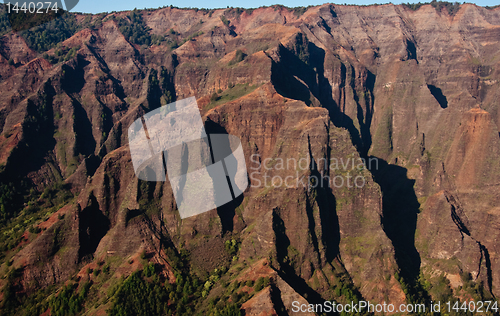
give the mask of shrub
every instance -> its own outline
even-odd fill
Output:
[[[155,273],[155,266],[152,262],[145,267],[143,271],[144,271],[144,276],[149,277],[153,276]]]
[[[215,101],[219,100],[220,97],[219,96],[215,91],[211,96],[210,98],[210,102],[217,102]]]
[[[242,50],[238,49],[235,54],[235,56],[229,63],[229,65],[233,65],[242,61],[243,61],[246,56],[247,56]]]
[[[224,25],[229,26],[230,22],[223,14],[220,18]]]
[[[263,288],[264,283],[264,279],[263,277],[259,277],[255,283],[254,288],[255,291],[258,292],[262,290]]]
[[[41,232],[42,230],[37,226],[32,226],[29,228],[29,232],[33,234],[37,234]]]

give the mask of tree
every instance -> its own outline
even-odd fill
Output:
[[[262,290],[264,285],[264,279],[263,277],[259,277],[256,282],[254,286],[255,291],[258,292]]]

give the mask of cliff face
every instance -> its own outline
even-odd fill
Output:
[[[188,252],[187,267],[201,276],[223,266],[243,281],[269,276],[273,283],[242,306],[250,314],[280,314],[291,309],[290,297],[314,303],[329,299],[344,301],[362,297],[373,302],[398,302],[442,298],[439,281],[457,298],[470,298],[466,284],[477,282],[484,297],[500,295],[500,262],[497,241],[500,237],[498,194],[500,182],[499,140],[500,12],[464,3],[454,15],[426,4],[414,12],[405,6],[384,5],[364,7],[325,5],[308,9],[302,14],[278,6],[241,12],[235,9],[207,11],[166,8],[140,13],[151,34],[187,39],[176,49],[166,45],[140,46],[130,43],[119,30],[118,19],[128,19],[127,13],[112,13],[101,25],[80,31],[47,54],[55,56],[58,49],[79,48],[69,60],[53,65],[28,47],[21,36],[9,33],[0,38],[0,148],[1,181],[41,191],[61,181],[74,195],[56,214],[33,223],[44,230],[18,246],[5,252],[4,274],[12,267],[22,268],[17,292],[30,293],[39,288],[77,278],[99,284],[99,280],[84,271],[100,262],[110,262],[112,279],[131,274],[141,253],[161,266],[162,274],[170,284],[176,281],[174,257]],[[251,185],[242,198],[217,210],[180,220],[169,183],[144,183],[134,176],[126,132],[133,120],[165,103],[195,95],[208,131],[229,133],[241,138]],[[343,181],[318,186],[308,182],[327,177]],[[293,185],[273,185],[272,178],[294,178]],[[206,299],[220,295],[222,285],[214,284]],[[225,245],[234,239],[240,250],[229,254]],[[347,185],[347,177],[363,179],[363,185]],[[308,160],[304,168],[288,161]]]

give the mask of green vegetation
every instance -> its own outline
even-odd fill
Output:
[[[49,55],[45,53],[41,56],[53,64],[56,64],[65,61],[67,61],[75,57],[77,52],[80,48],[80,46],[76,46],[69,49],[66,47],[62,47],[58,46],[55,51],[53,55]],[[57,118],[55,119],[59,119],[61,117]]]
[[[235,256],[238,253],[239,249],[239,243],[236,239],[232,239],[230,240],[226,240],[225,243],[225,249],[231,256]]]
[[[403,277],[396,271],[394,276],[396,280],[400,283],[402,289],[406,297],[407,303],[412,304],[418,304],[427,303],[429,300],[428,290],[424,286],[425,284],[422,275],[416,280],[408,280]],[[449,291],[443,292],[443,297],[449,297]],[[449,281],[448,283],[443,283],[443,290],[448,288]]]
[[[178,315],[193,315],[195,307],[199,300],[207,297],[210,290],[221,278],[228,269],[215,269],[206,281],[202,282],[196,277],[178,272],[174,273],[176,282],[172,284],[165,280],[162,280],[156,273],[154,264],[149,264],[141,271],[135,272],[123,282],[114,293],[111,293],[112,305],[108,311],[108,315],[169,315],[173,314]],[[215,300],[211,299],[208,305],[208,311],[203,314],[210,315],[221,315],[236,316],[241,315],[239,304],[234,303],[221,306],[221,304],[216,304]]]
[[[62,287],[62,288],[57,294],[55,286],[51,286],[38,290],[29,296],[25,296],[16,292],[16,283],[21,275],[21,269],[12,269],[6,276],[7,281],[5,286],[2,290],[4,297],[3,302],[0,308],[2,315],[12,315],[35,316],[43,314],[47,309],[51,308],[51,314],[56,316],[77,315],[83,310],[83,306],[92,284],[88,282],[81,285],[73,282]]]
[[[19,197],[19,193],[17,191],[15,187],[12,183],[5,184],[1,183],[0,186],[0,223],[5,223],[9,219],[15,214],[15,206],[17,201]]]
[[[43,14],[39,14],[35,13],[25,12],[20,8],[17,12],[13,12],[10,14],[7,13],[6,6],[2,5],[2,15],[5,14],[8,24],[3,25],[6,27],[10,27],[13,31],[17,32],[35,27],[35,26],[44,24],[63,15],[66,11],[59,9],[55,12],[51,10]]]
[[[227,9],[226,9],[224,13],[224,15],[233,16],[237,17],[238,20],[240,16],[244,11],[247,15],[251,15],[255,9],[249,8],[250,9],[238,7],[235,8],[231,7]]]
[[[210,98],[210,102],[205,109],[210,109],[220,104],[235,100],[245,95],[250,93],[255,90],[259,86],[255,85],[250,86],[247,82],[246,84],[238,84],[234,86],[230,84],[230,88],[220,93],[221,94],[214,92]]]
[[[160,211],[161,207],[158,200],[158,196],[155,196],[154,193],[156,186],[156,182],[146,181],[139,180],[138,193],[139,205],[139,209],[149,216],[156,214]],[[126,220],[129,220],[133,217],[131,217]]]
[[[236,304],[229,304],[219,309],[216,307],[212,308],[209,313],[209,315],[229,316],[243,316],[243,314],[239,308]]]
[[[419,2],[420,3],[402,3],[402,5],[414,11],[418,10],[419,8],[425,4],[427,3],[423,3]]]
[[[83,285],[79,291],[77,291],[78,287],[78,283],[75,283],[64,286],[60,293],[55,297],[50,300],[49,305],[51,310],[51,314],[55,316],[67,316],[76,315],[83,309],[83,305],[86,297],[89,291],[91,284],[87,282]]]
[[[481,281],[476,282],[472,280],[472,276],[467,272],[460,272],[460,277],[463,285],[452,290],[450,282],[443,272],[439,276],[425,275],[421,273],[418,282],[427,293],[431,296],[433,301],[449,302],[459,302],[458,306],[462,306],[462,302],[467,301],[490,301],[495,302],[494,298]],[[464,311],[460,309],[452,309],[448,315],[474,315],[473,313]],[[497,315],[496,311],[491,310],[485,315]],[[445,306],[441,306],[442,311]],[[395,276],[400,279],[398,275]]]
[[[9,21],[7,12],[4,4],[0,5],[0,37],[10,31],[10,23]]]
[[[258,292],[270,285],[270,281],[271,282],[269,277],[263,278],[265,277],[259,277],[255,283],[254,285],[254,289],[257,293]]]
[[[134,273],[128,278],[123,283],[114,295],[112,307],[108,311],[108,315],[112,316],[117,315],[162,315],[167,313],[168,309],[168,292],[166,287],[161,285],[158,280],[145,280],[140,271]]]
[[[46,51],[54,47],[59,43],[69,38],[86,26],[78,23],[74,14],[70,13],[67,13],[62,16],[55,19],[49,22],[21,32],[20,34],[26,41],[29,47],[41,53]]]
[[[46,220],[50,215],[68,202],[73,196],[67,187],[60,182],[46,188],[41,194],[32,189],[28,194],[24,195],[12,184],[4,184],[0,185],[0,209],[2,218],[0,220],[0,262],[11,255],[10,251],[18,246],[23,239],[23,234],[27,230],[32,234],[38,234],[41,230],[37,227],[37,223],[42,220]]]
[[[220,18],[224,25],[229,26],[230,22],[223,14],[221,17],[220,15]]]
[[[143,20],[142,15],[138,10],[134,9],[128,16],[128,18],[119,19],[118,22],[119,30],[125,37],[129,42],[139,45],[144,45],[149,46],[154,43],[155,44],[161,43],[165,37],[151,36],[150,29]]]
[[[150,29],[143,20],[141,11],[134,9],[126,18],[122,18],[117,20],[120,32],[124,35],[127,40],[133,44],[149,46],[154,45],[160,45],[165,42],[169,43],[172,49],[174,49],[178,47],[177,39],[172,40],[167,37],[172,36],[176,36],[180,34],[171,29],[166,36],[154,34],[151,34]],[[197,36],[203,34],[201,33],[193,36],[184,41],[189,40]],[[115,19],[115,16],[110,18]]]
[[[241,50],[239,48],[237,51],[236,49],[235,57],[227,64],[231,66],[240,62],[244,60],[247,55]]]
[[[358,303],[359,301],[363,299],[360,293],[353,284],[346,274],[344,274],[338,278],[338,283],[333,286],[334,293],[337,300],[344,303],[349,303],[354,302],[354,304]],[[365,311],[361,313],[361,315],[370,314]]]
[[[292,10],[297,17],[299,17],[305,13],[311,6],[306,6],[308,7],[296,7],[292,8]]]
[[[461,272],[460,275],[462,283],[463,285],[457,290],[461,291],[468,296],[472,297],[476,301],[494,300],[491,294],[488,290],[484,285],[482,281],[476,281],[478,282],[473,281],[470,273],[466,272]]]
[[[444,1],[437,1],[433,0],[430,4],[438,11],[436,12],[441,12],[442,9],[445,8],[448,10],[449,15],[453,16],[453,15],[457,13],[460,8],[460,3],[456,2],[453,3]]]
[[[460,4],[459,2],[455,2],[439,1],[433,0],[433,1],[425,3],[403,3],[403,5],[414,11],[418,10],[420,7],[426,4],[430,4],[431,5],[435,8],[437,12],[441,12],[442,9],[445,8],[448,10],[449,15],[453,15],[457,13],[460,8]]]
[[[186,41],[189,41],[205,33],[203,31],[199,31],[195,33],[194,33],[191,35],[187,37]]]
[[[50,21],[20,32],[20,34],[25,40],[28,46],[40,53],[42,53],[54,47],[58,44],[69,38],[79,31],[86,28],[92,28],[100,25],[106,13],[97,15],[93,20],[91,15],[85,18],[82,22],[78,22],[74,13],[67,12],[62,15]],[[4,28],[8,21],[3,17],[7,14],[0,12],[0,35],[4,32],[9,31]],[[40,24],[38,20],[36,24]],[[77,51],[78,47],[73,53]],[[65,55],[68,52],[64,52]]]
[[[185,43],[205,33],[203,31],[199,31],[190,35],[186,38],[179,44],[178,45],[176,41],[174,46],[171,47],[177,46],[175,48],[179,46],[181,46]]]

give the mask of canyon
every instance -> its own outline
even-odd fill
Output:
[[[247,300],[237,305],[248,315],[290,315],[293,301],[316,304],[329,300],[344,302],[364,300],[380,303],[428,302],[432,300],[495,300],[500,294],[500,159],[500,9],[464,4],[455,12],[428,4],[413,9],[405,5],[354,6],[328,4],[300,9],[277,6],[248,9],[232,8],[212,10],[166,8],[95,15],[71,14],[77,23],[89,25],[43,53],[28,45],[21,33],[6,32],[0,39],[0,181],[17,189],[25,199],[11,207],[20,224],[11,219],[1,227],[5,242],[13,245],[3,250],[1,272],[0,287],[10,287],[20,303],[11,308],[13,314],[22,308],[22,297],[31,297],[43,288],[56,292],[71,279],[80,288],[87,282],[93,295],[82,304],[84,314],[104,314],[115,302],[107,290],[152,262],[163,283],[174,284],[192,274],[204,282],[205,292],[198,298],[189,295],[193,314],[210,310],[210,300],[238,302],[231,293],[247,293]],[[249,172],[255,172],[243,196],[218,209],[185,219],[180,218],[169,182],[144,182],[134,175],[126,130],[138,118],[164,104],[195,96],[207,131],[240,137]],[[133,24],[137,14],[149,37],[162,39],[161,43],[140,45],[133,36],[124,35],[124,23]],[[363,177],[363,186],[353,187],[308,183],[323,176]],[[281,186],[263,185],[264,177],[305,177],[307,185]],[[361,168],[330,168],[330,159],[377,162]],[[273,163],[308,158],[309,168],[276,168]],[[270,282],[258,291],[247,282],[257,282],[262,277]],[[254,170],[251,156],[268,161]],[[63,192],[68,196],[51,202]],[[62,53],[67,58],[53,63]],[[7,294],[0,297],[5,306]]]

